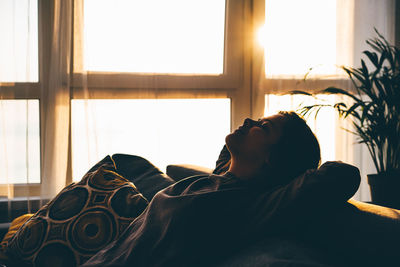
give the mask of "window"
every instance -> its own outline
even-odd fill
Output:
[[[38,88],[39,72],[38,49],[38,0],[23,0],[19,1],[5,0],[0,2],[0,35],[3,39],[0,43],[0,93],[1,97],[0,104],[0,194],[4,194],[4,184],[16,184],[20,185],[40,183],[40,142],[39,101]]]
[[[76,19],[74,47],[74,87],[86,86],[82,73],[88,74],[87,87],[92,88],[131,88],[150,89],[154,88],[177,89],[228,89],[237,88],[242,79],[241,65],[243,58],[243,44],[240,30],[243,25],[243,2],[230,0],[209,0],[205,1],[173,0],[169,1],[157,0],[141,1],[111,0],[75,0],[79,3],[76,7],[83,15],[83,21]]]
[[[0,34],[1,38],[0,47],[0,83],[5,82],[13,83],[16,82],[38,82],[38,17],[37,0],[23,0],[19,1],[9,0],[2,0],[0,3]]]
[[[260,37],[265,49],[265,73],[267,77],[302,77],[313,67],[312,74],[333,74],[337,73],[336,62],[336,0],[304,0],[300,1],[296,0],[272,0],[270,1],[265,1],[265,27],[260,33]]]
[[[80,178],[90,165],[107,154],[120,153],[137,154],[146,157],[161,168],[173,163],[191,163],[212,167],[230,127],[235,129],[247,117],[257,118],[275,111],[294,107],[304,99],[279,95],[291,90],[305,90],[312,92],[331,86],[346,87],[347,82],[337,71],[336,65],[358,63],[366,38],[374,35],[373,26],[377,26],[381,33],[388,35],[395,31],[391,13],[394,9],[388,1],[308,0],[207,0],[203,1],[191,0],[73,0],[73,16],[64,7],[70,7],[70,1],[57,1],[59,10],[66,10],[68,19],[62,18],[59,24],[64,33],[69,33],[73,21],[73,45],[60,45],[59,55],[70,55],[74,57],[61,62],[59,77],[64,85],[70,83],[63,93],[63,107],[69,111],[64,122],[72,128],[66,135],[72,138],[72,150],[56,159],[70,158],[73,163],[56,169],[68,174],[67,182]],[[57,125],[53,123],[53,101],[47,101],[47,77],[53,77],[46,71],[51,70],[51,46],[53,1],[21,0],[1,0],[0,5],[0,34],[3,38],[0,44],[0,144],[0,190],[8,190],[4,184],[8,178],[15,184],[15,196],[38,195],[43,184],[51,184],[53,170],[44,166],[55,166],[48,160],[56,150],[48,153],[44,134],[51,134]],[[338,151],[353,146],[353,141],[339,138],[340,134],[331,130],[340,125],[333,113],[326,113],[320,119],[327,125],[321,126],[319,121],[310,120],[311,126],[315,128],[323,147],[323,159],[343,158]],[[192,148],[199,153],[187,152],[191,137],[200,141]],[[260,46],[254,41],[260,25],[265,25],[259,36],[264,45]],[[60,143],[64,151],[68,151],[68,141]],[[310,79],[302,80],[311,67]],[[163,118],[160,124],[153,123],[158,116]],[[197,120],[193,125],[188,116]],[[197,138],[191,135],[199,129]],[[129,114],[121,121],[121,114]],[[138,142],[146,137],[147,142]]]
[[[106,155],[118,153],[134,154],[146,158],[163,171],[168,164],[179,163],[177,164],[188,163],[213,168],[224,143],[225,136],[230,132],[230,99],[149,99],[123,100],[72,100],[72,129],[73,179],[78,180],[84,175],[89,168]]]
[[[2,149],[0,153],[0,184],[4,184],[13,183],[13,184],[36,183],[40,183],[40,146],[39,123],[39,100],[0,100],[0,145]]]
[[[311,97],[296,95],[284,95],[287,91],[300,90],[312,92],[331,86],[347,87],[347,82],[341,75],[338,65],[345,63],[346,54],[340,45],[343,41],[342,28],[346,22],[340,25],[338,21],[341,5],[337,0],[320,1],[316,0],[271,0],[269,1],[256,1],[256,5],[262,3],[264,11],[263,18],[264,25],[258,32],[258,38],[263,48],[263,76],[257,81],[260,85],[259,95],[265,96],[263,99],[259,98],[259,106],[264,108],[264,115],[269,115],[282,110],[296,110],[302,105],[316,104],[317,100]],[[307,117],[307,122],[318,138],[321,148],[321,162],[338,159],[350,159],[350,146],[344,147],[341,144],[350,142],[351,136],[342,129],[343,122],[339,121],[336,110],[325,108],[320,111],[316,119],[313,114]],[[337,99],[337,96],[318,95],[318,99],[330,103]]]
[[[225,15],[225,0],[186,1],[178,0],[150,0],[144,1],[108,0],[84,0],[84,28],[85,50],[84,66],[85,70],[94,71],[128,72],[145,73],[208,74],[218,75],[223,73]]]
[[[253,29],[258,35],[259,46],[255,45],[252,60],[252,68],[260,71],[253,76],[253,113],[258,116],[279,110],[294,109],[303,101],[314,101],[300,96],[284,96],[288,91],[299,90],[307,91],[311,93],[332,86],[351,90],[352,87],[345,74],[340,70],[340,66],[358,66],[368,38],[376,37],[375,28],[394,44],[395,22],[395,6],[394,1],[377,1],[328,0],[324,1],[312,0],[254,0]],[[334,159],[356,164],[360,168],[362,176],[369,172],[370,166],[366,159],[367,151],[365,147],[357,145],[354,137],[341,128],[353,130],[349,122],[338,119],[337,112],[331,109],[324,109],[315,121],[311,115],[308,122],[315,130],[322,149],[322,161]],[[357,196],[363,200],[369,200],[369,192],[363,179],[361,186],[361,193]],[[319,96],[328,100],[334,96]],[[349,99],[343,99],[346,103]]]
[[[76,0],[83,15],[82,23],[76,18],[75,25],[81,28],[75,28],[73,89],[72,110],[72,179],[79,179],[93,163],[108,154],[121,153],[135,154],[146,158],[164,171],[167,164],[186,163],[201,165],[213,168],[224,143],[225,136],[230,132],[231,123],[234,119],[230,112],[236,113],[234,106],[240,104],[232,92],[241,85],[243,52],[240,28],[243,23],[243,12],[244,1],[220,0],[195,1],[179,0],[125,1],[121,0]],[[231,99],[235,99],[235,104],[231,103]]]

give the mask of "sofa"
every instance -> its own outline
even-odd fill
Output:
[[[290,237],[265,239],[244,250],[240,253],[222,262],[220,266],[375,266],[400,266],[400,260],[397,256],[400,252],[400,210],[380,206],[351,199],[340,210],[335,216],[329,216],[316,223],[312,223],[294,238]],[[198,166],[181,164],[183,165],[168,165],[167,174],[174,179],[179,180],[186,176],[210,174],[213,170]],[[265,265],[268,261],[269,265]]]
[[[311,222],[304,227],[303,231],[291,235],[270,237],[257,241],[224,259],[213,264],[217,266],[274,266],[279,267],[298,266],[400,266],[400,263],[396,256],[400,248],[400,211],[370,204],[351,200],[338,210],[332,212],[333,216],[326,216],[315,222]],[[149,201],[160,190],[181,180],[194,175],[209,175],[213,170],[193,165],[169,165],[165,175],[149,162],[141,157],[121,154],[116,154],[104,159],[91,168],[82,180],[73,186],[82,187],[91,184],[98,189],[98,185],[93,184],[94,178],[106,185],[111,193],[111,187],[118,187],[118,192],[128,189],[134,193],[122,199],[128,199],[128,206],[124,201],[123,205],[131,213],[130,204],[134,204],[135,212],[139,213],[144,207],[145,201]],[[29,255],[14,253],[12,248],[18,249],[18,244],[24,241],[24,230],[16,229],[17,234],[12,237],[11,256],[8,252],[6,256],[0,257],[0,262],[6,266],[21,266],[32,260],[35,266],[44,266],[53,260],[59,263],[46,266],[72,266],[84,262],[91,254],[90,247],[80,254],[75,251],[84,248],[72,245],[75,254],[59,253],[62,247],[54,247],[41,257],[36,254]],[[59,196],[40,208],[40,201],[34,207],[38,209],[36,220],[45,218],[44,213],[48,214],[60,198]],[[117,232],[112,238],[117,239],[131,219],[120,216]],[[67,218],[68,228],[51,228],[55,230],[64,231],[70,242],[72,225],[76,220]],[[54,239],[48,240],[49,232],[45,241],[41,241],[41,251],[49,244],[54,245]],[[12,210],[15,217],[27,211],[21,208]],[[60,193],[61,196],[75,189],[69,186]],[[9,226],[9,222],[5,222],[1,225],[3,234]],[[26,228],[35,219],[29,219],[21,228]],[[73,261],[60,261],[59,258],[64,256],[68,259],[75,257]],[[137,209],[137,203],[141,203],[141,208]],[[77,218],[82,216],[73,215]],[[120,182],[115,183],[116,179]]]

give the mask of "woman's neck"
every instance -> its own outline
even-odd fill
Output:
[[[243,163],[243,161],[236,161],[236,160],[232,158],[228,171],[240,179],[245,180],[247,180],[253,178],[257,173],[259,169],[260,168],[253,163]]]

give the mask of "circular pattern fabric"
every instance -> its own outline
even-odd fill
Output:
[[[25,255],[30,255],[35,251],[39,249],[45,237],[47,228],[47,221],[39,217],[30,219],[29,227],[24,227],[19,232],[20,237],[16,243],[20,251]]]
[[[126,185],[125,187],[122,187],[115,192],[110,201],[113,211],[121,217],[128,218],[132,217],[136,217],[140,214],[140,210],[144,210],[146,208],[147,204],[142,201],[141,195],[134,194],[135,189]]]
[[[70,241],[71,244],[76,250],[86,254],[91,254],[89,253],[95,252],[102,248],[113,240],[116,232],[116,224],[112,214],[106,210],[102,209],[94,209],[92,210],[88,210],[80,215],[72,224],[69,231]]]
[[[51,219],[61,221],[72,217],[76,215],[81,212],[85,205],[88,200],[88,196],[89,194],[88,190],[84,187],[76,187],[65,191],[58,195],[49,209],[49,216]]]
[[[7,253],[13,257],[24,261],[34,266],[76,266],[82,264],[88,259],[111,242],[119,237],[126,228],[147,206],[148,202],[133,184],[117,173],[114,163],[110,156],[97,163],[78,183],[73,183],[62,190],[54,199],[44,206],[29,220],[25,223],[8,243]]]

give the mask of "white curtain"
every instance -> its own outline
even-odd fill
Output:
[[[69,141],[70,115],[70,71],[72,36],[72,0],[39,1],[35,0],[13,1],[0,1],[0,34],[3,38],[0,47],[0,96],[0,195],[10,200],[16,197],[28,198],[26,211],[31,212],[31,200],[49,199],[62,189],[70,179],[68,171],[70,142]],[[39,47],[39,40],[43,44]],[[9,201],[9,213],[11,208]]]
[[[73,0],[55,0],[51,6],[52,21],[50,21],[51,29],[51,42],[50,53],[42,53],[46,58],[42,60],[50,60],[50,64],[45,65],[50,69],[44,69],[42,73],[47,75],[43,77],[41,85],[41,102],[43,127],[42,130],[42,172],[41,195],[48,198],[55,195],[58,192],[70,181],[70,174],[68,172],[70,141],[69,131],[70,127],[70,83],[72,34],[73,12]]]

